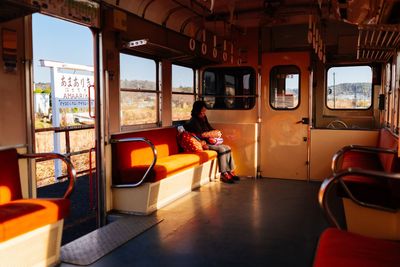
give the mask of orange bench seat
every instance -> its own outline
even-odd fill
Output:
[[[210,150],[190,153],[184,152],[179,148],[177,138],[178,132],[175,126],[135,132],[116,134],[112,136],[108,152],[112,154],[112,170],[109,178],[112,182],[112,201],[113,209],[120,212],[138,214],[148,214],[176,200],[195,189],[215,179],[217,171],[217,152]],[[154,148],[155,158],[153,154],[152,145]]]
[[[66,199],[20,199],[0,205],[0,242],[2,242],[25,233],[46,225],[54,223],[68,216],[70,205],[70,201]]]
[[[53,153],[31,154],[20,155],[15,148],[10,149],[0,150],[0,257],[4,266],[53,266],[60,262],[60,251],[63,220],[70,213],[70,201],[68,198],[73,190],[76,173],[71,163],[68,159],[61,155]],[[44,158],[51,159],[56,158],[64,160],[67,164],[68,177],[70,182],[63,198],[41,199],[24,199],[22,193],[20,177],[19,161],[22,158]]]
[[[175,127],[170,127],[127,133],[112,135],[112,139],[120,139],[136,137],[144,137],[151,141],[154,145],[157,151],[157,160],[155,165],[149,174],[145,182],[156,182],[180,172],[202,164],[217,157],[217,152],[210,150],[206,150],[198,152],[188,153],[180,151],[177,141],[177,131]],[[152,149],[144,143],[133,142],[127,143],[114,143],[112,149],[113,157],[112,166],[112,173],[113,184],[123,184],[136,183],[142,178],[153,158]]]
[[[22,199],[22,195],[18,161],[18,154],[15,148],[0,151],[0,242],[7,240],[48,224],[54,223],[64,218],[69,214],[70,208],[70,200],[67,198],[45,199]]]

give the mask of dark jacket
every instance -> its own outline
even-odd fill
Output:
[[[190,120],[184,127],[187,131],[194,133],[199,136],[204,132],[210,131],[215,129],[209,124],[207,117],[206,117],[203,119],[196,117],[192,116]]]

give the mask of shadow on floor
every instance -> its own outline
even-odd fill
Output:
[[[97,227],[96,215],[97,211],[97,202],[94,197],[91,202],[89,191],[90,185],[88,174],[77,178],[75,188],[70,198],[71,202],[71,211],[69,216],[64,220],[64,229],[62,239],[62,245],[66,244],[96,229]],[[64,193],[68,185],[67,181],[51,185],[38,188],[37,193],[39,198],[61,197]],[[96,192],[94,187],[92,192]]]

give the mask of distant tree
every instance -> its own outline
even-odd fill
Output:
[[[44,94],[51,94],[51,88],[49,87],[50,88],[43,89],[42,92]]]

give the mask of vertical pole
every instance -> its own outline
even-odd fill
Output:
[[[55,127],[60,127],[59,104],[57,100],[56,94],[55,92],[56,84],[55,84],[58,77],[58,68],[56,67],[51,67],[51,86],[52,108],[52,126]],[[54,132],[54,137],[53,135],[54,143],[54,150],[52,150],[56,153],[61,153],[60,137],[60,133]],[[56,179],[62,175],[61,163],[60,160],[56,159],[54,161],[55,175]]]
[[[107,211],[106,202],[106,186],[105,163],[105,142],[104,101],[104,81],[102,76],[103,70],[103,58],[101,53],[102,49],[102,40],[101,33],[95,30],[92,30],[94,39],[94,73],[95,97],[95,126],[96,146],[95,144],[96,152],[95,156],[96,158],[96,176],[98,188],[97,187],[98,204],[97,211],[98,209],[97,219],[99,227],[106,225],[106,209]]]
[[[311,130],[313,126],[313,105],[314,83],[314,70],[315,64],[311,56],[310,56],[309,77],[309,82],[308,87],[309,85],[308,91],[309,89],[308,108],[308,114],[309,122],[307,126],[307,181],[310,182],[311,180]]]
[[[34,102],[33,97],[33,91],[35,87],[33,80],[32,59],[32,21],[31,16],[26,16],[24,19],[24,33],[25,39],[24,52],[25,56],[23,61],[24,63],[24,71],[26,94],[26,116],[27,120],[26,123],[27,135],[28,153],[32,153],[35,152],[35,127],[34,110],[33,106]],[[28,170],[30,170],[28,173],[28,198],[36,198],[36,173],[35,164],[32,160],[28,160]]]
[[[161,107],[162,112],[161,115],[161,120],[162,126],[171,126],[172,124],[172,107],[171,103],[172,93],[172,65],[170,61],[166,60],[162,60],[161,66],[161,70],[163,75],[161,75],[161,80],[162,88],[160,88],[161,92],[161,100],[162,98]]]
[[[261,160],[261,137],[262,115],[262,94],[266,92],[262,92],[262,64],[263,46],[262,29],[260,26],[258,29],[258,41],[257,46],[258,44],[257,53],[257,81],[256,96],[257,94],[256,101],[257,108],[256,137],[256,168],[255,179],[261,178],[261,168],[260,164]]]
[[[333,72],[333,94],[334,108],[336,108],[336,94],[335,79],[335,72]]]
[[[357,86],[356,85],[352,85],[354,86],[354,101],[353,108],[357,108]]]

